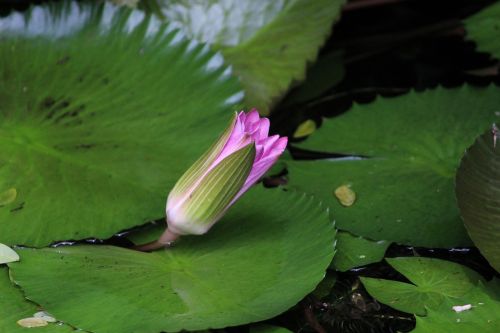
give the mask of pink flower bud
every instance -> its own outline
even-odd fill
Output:
[[[206,233],[245,192],[262,177],[269,168],[274,164],[285,149],[287,144],[287,137],[272,136],[268,135],[270,123],[267,118],[261,118],[255,109],[248,113],[242,112],[236,114],[228,127],[215,144],[197,161],[192,165],[178,181],[168,196],[166,210],[168,228],[156,243],[156,247],[139,247],[142,251],[156,248],[160,245],[168,245],[180,235],[193,234],[198,235]]]

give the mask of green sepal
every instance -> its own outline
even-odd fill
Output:
[[[237,117],[237,112],[235,112],[228,126],[215,143],[185,172],[177,182],[172,190],[171,189],[170,196],[172,197],[186,195],[188,194],[188,192],[216,159],[220,154],[231,134]]]
[[[185,217],[192,222],[206,224],[208,225],[214,222],[224,211],[238,193],[244,184],[252,168],[256,153],[255,144],[252,142],[224,159],[212,170],[206,175],[186,201],[182,205],[181,210],[185,210]]]

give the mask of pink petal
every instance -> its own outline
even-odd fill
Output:
[[[230,206],[253,185],[258,181],[277,160],[286,148],[287,140],[289,140],[285,137],[280,138],[276,134],[275,136],[269,137],[264,145],[263,150],[263,154],[258,158],[257,154],[251,171],[245,183],[233,200],[229,206]],[[267,152],[266,149],[266,144],[267,146]]]

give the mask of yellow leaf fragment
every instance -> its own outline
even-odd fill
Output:
[[[356,199],[356,193],[351,189],[349,185],[342,185],[335,189],[334,193],[341,205],[348,207],[353,205]]]
[[[19,261],[19,256],[14,250],[7,246],[1,243],[0,244],[0,264],[3,264],[12,262]]]
[[[13,202],[16,199],[17,195],[17,190],[14,188],[10,188],[3,192],[0,192],[0,206],[6,205]]]
[[[302,138],[307,136],[313,133],[316,129],[316,123],[312,120],[308,119],[299,125],[293,135],[294,138]]]
[[[28,318],[24,318],[17,321],[17,324],[23,327],[30,328],[36,327],[40,327],[47,326],[48,324],[48,322],[41,318],[29,317]]]

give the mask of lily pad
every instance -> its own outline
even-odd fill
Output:
[[[375,240],[381,239],[418,246],[437,247],[448,247],[471,244],[460,217],[454,194],[454,177],[463,152],[486,127],[499,118],[496,113],[500,104],[500,89],[493,86],[483,89],[465,86],[457,89],[437,89],[419,93],[413,92],[396,98],[380,98],[368,105],[354,105],[352,109],[341,116],[328,120],[298,147],[315,151],[341,153],[355,156],[351,158],[305,161],[286,161],[290,187],[314,194],[330,207],[339,227],[358,235]],[[356,202],[351,206],[343,207],[334,194],[335,189],[348,183],[356,194]]]
[[[499,295],[494,295],[490,286],[495,283],[498,289],[498,279],[486,285],[479,285],[458,300],[447,299],[436,309],[428,309],[427,316],[423,317],[416,316],[416,327],[411,333],[425,333],[429,332],[452,333],[458,332],[465,333],[497,333],[500,329],[500,319],[498,314],[500,313],[500,304]],[[452,310],[452,307],[458,304],[471,304],[471,309],[466,311],[458,312]]]
[[[341,231],[337,235],[337,240],[336,247],[337,251],[331,267],[340,271],[346,271],[356,267],[378,262],[383,259],[385,252],[391,243],[383,240],[379,241],[373,241]]]
[[[273,103],[285,93],[294,81],[304,79],[308,62],[316,60],[318,51],[330,33],[332,24],[339,16],[345,0],[287,0],[279,1],[257,0],[163,0],[161,2],[164,15],[168,21],[173,22],[191,37],[211,44],[222,52],[227,61],[233,66],[235,73],[240,76],[246,92],[246,105],[256,107],[263,113],[268,113]]]
[[[458,204],[468,232],[475,244],[493,267],[500,272],[500,250],[499,246],[500,234],[500,137],[498,127],[494,126],[477,139],[475,143],[466,151],[457,174],[456,185],[456,192]]]
[[[0,208],[0,243],[42,246],[58,240],[79,239],[90,237],[106,238],[118,231],[164,216],[165,199],[170,188],[190,164],[198,158],[224,128],[242,95],[239,85],[222,64],[222,58],[203,45],[185,39],[181,33],[140,11],[106,5],[78,4],[74,2],[65,2],[47,7],[34,7],[25,15],[15,13],[0,20],[0,147],[0,189],[16,188],[18,194],[15,203]]]
[[[500,3],[497,2],[485,8],[478,13],[464,20],[465,27],[468,39],[475,41],[478,51],[489,53],[495,58],[500,59],[500,41],[498,37],[500,26]]]
[[[426,308],[435,309],[439,307],[445,299],[459,299],[477,286],[482,279],[480,275],[474,271],[462,265],[447,261],[438,259],[411,257],[406,258],[402,257],[400,258],[386,259],[389,264],[402,274],[409,279],[412,284],[396,281],[363,277],[360,279],[370,295],[379,301],[398,310],[423,316],[426,314]]]
[[[0,331],[7,333],[25,333],[29,330],[18,325],[17,321],[27,318],[32,317],[39,309],[37,305],[26,300],[22,294],[21,290],[10,282],[8,271],[7,267],[0,267]],[[46,333],[60,333],[73,332],[74,330],[69,326],[58,323],[50,323],[46,326],[34,329],[35,332]]]
[[[277,315],[294,305],[314,288],[321,281],[332,258],[335,232],[327,211],[308,195],[256,188],[247,193],[206,235],[182,238],[173,248],[152,253],[143,253],[121,248],[106,246],[82,246],[20,250],[21,263],[10,265],[13,280],[21,286],[28,297],[39,303],[56,318],[72,324],[76,327],[98,333],[125,333],[129,332],[156,333],[161,331],[198,330],[231,326],[264,320]]]

